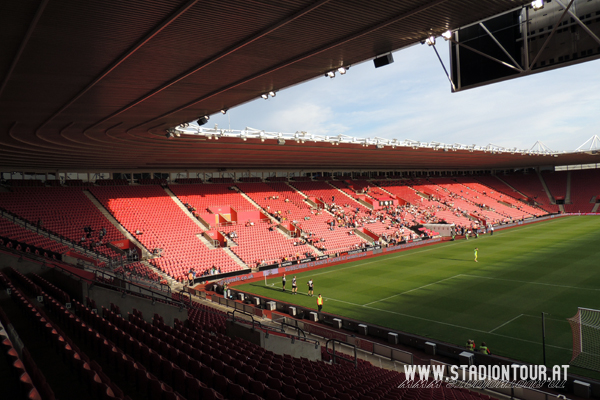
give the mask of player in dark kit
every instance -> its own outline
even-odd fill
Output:
[[[307,283],[308,287],[308,295],[312,297],[313,295],[314,284],[311,278]]]
[[[297,285],[296,276],[294,276],[292,280],[292,294],[297,294]]]

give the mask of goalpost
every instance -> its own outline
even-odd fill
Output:
[[[267,275],[264,275],[264,282],[265,286],[268,286],[267,280]],[[273,282],[270,286],[273,286],[274,286],[274,284]]]
[[[600,310],[596,310],[579,307],[576,315],[568,319],[573,333],[573,350],[572,357],[570,364],[576,366],[596,371],[600,371]]]

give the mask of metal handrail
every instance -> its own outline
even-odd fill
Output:
[[[186,306],[185,302],[175,300],[169,295],[154,291],[150,288],[141,286],[130,282],[125,281],[127,286],[125,288],[105,282],[95,280],[95,284],[107,287],[114,290],[119,291],[126,293],[137,294],[143,294],[143,291],[150,293],[145,295],[150,297],[152,301],[159,300],[163,301],[166,303],[174,305],[182,308]],[[108,276],[112,275],[106,274],[102,271],[95,270]],[[133,290],[137,288],[137,292]],[[95,279],[97,276],[95,272]]]
[[[255,320],[253,315],[247,312],[241,310],[235,309],[232,311],[228,311],[227,313],[228,317],[231,313],[232,319],[232,321],[235,322],[235,313],[237,312],[246,315],[250,317],[252,321],[252,327],[253,331],[255,329],[254,326],[256,322],[262,329],[262,324],[258,321]]]
[[[282,328],[282,332],[284,329],[284,325],[295,329],[300,333],[302,333],[305,339],[307,337],[305,332],[299,326],[295,326],[287,323],[282,320],[281,322]],[[298,337],[300,336],[298,335],[297,335]]]
[[[10,220],[14,223],[21,226],[42,236],[44,236],[78,251],[86,255],[95,256],[97,260],[101,260],[110,263],[115,259],[97,251],[92,251],[83,247],[78,245],[75,241],[53,231],[51,231],[45,228],[40,228],[30,221],[7,210],[0,207],[0,216],[1,216]]]
[[[184,286],[184,288],[179,291],[179,294],[180,298],[184,298],[186,297],[181,294],[183,293],[187,293],[189,297],[189,303],[191,307],[193,304],[192,296],[191,293],[186,291]]]
[[[142,278],[136,275],[132,274],[128,277],[125,275],[125,271],[122,273],[113,275],[104,270],[93,269],[95,276],[101,275],[101,277],[107,277],[113,279],[117,278],[123,280],[124,282],[139,286],[146,286],[149,288],[155,288],[163,292],[171,293],[171,289],[169,285],[158,282],[152,282],[143,280]],[[140,285],[134,282],[134,278],[137,278]]]
[[[325,349],[326,353],[333,356],[333,363],[335,364],[336,360],[336,356],[342,359],[353,363],[356,369],[357,367],[358,369],[358,362],[356,346],[346,342],[336,339],[328,339],[325,345]],[[337,356],[335,353],[335,344],[336,342],[353,348],[354,352],[354,360],[345,357],[341,355]],[[329,351],[328,346],[331,341],[332,343],[332,352],[334,353],[329,353]]]
[[[267,338],[270,331],[279,334],[284,334],[292,340],[292,344],[295,340],[299,340],[310,343],[314,343],[317,349],[320,345],[319,340],[307,338],[305,333],[302,330],[304,337],[299,336],[286,333],[282,327],[281,331],[267,326],[263,326],[260,322],[255,320],[253,315],[244,311],[235,309],[235,310],[226,312],[229,317],[230,313],[234,322],[236,321],[234,315],[236,311],[243,314],[251,317],[252,321],[252,329],[255,329],[254,324],[258,324],[259,329],[264,330]],[[240,322],[245,323],[249,323],[247,320],[239,319]]]

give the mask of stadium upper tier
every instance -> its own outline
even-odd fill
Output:
[[[126,181],[111,180],[73,187],[44,187],[44,182],[8,185],[11,191],[0,193],[0,208],[22,219],[41,223],[46,231],[62,234],[74,243],[94,241],[103,227],[107,233],[96,249],[108,255],[117,254],[105,244],[125,239],[124,231],[135,239],[133,244],[144,248],[151,256],[148,262],[157,269],[180,281],[185,281],[191,268],[200,276],[214,270],[223,273],[264,265],[347,251],[378,241],[383,245],[410,240],[423,233],[417,229],[428,223],[448,223],[467,228],[503,223],[542,215],[559,208],[547,198],[543,182],[556,174],[515,174],[501,177],[488,176],[443,178],[439,177],[403,179],[337,179],[303,177],[289,182],[286,178],[264,182],[257,178],[225,183],[171,183],[166,186],[164,181],[148,179],[145,185],[128,185]],[[567,210],[590,211],[595,207],[596,193],[583,183],[594,179],[600,180],[598,172],[590,170],[561,174],[561,179],[568,183],[563,193],[569,202]],[[64,253],[69,247],[57,245],[51,237],[42,240],[16,232],[10,224],[2,223],[0,236],[21,239],[25,243]],[[153,280],[161,279],[141,264],[122,269]],[[83,230],[87,225],[94,229],[90,239]],[[560,183],[552,182],[546,186],[557,191]],[[532,199],[545,206],[533,205]],[[109,212],[116,222],[106,217]],[[539,182],[539,192],[533,182]]]

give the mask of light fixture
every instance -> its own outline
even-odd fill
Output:
[[[281,145],[285,145],[286,141],[284,139],[280,138],[279,140],[278,138],[278,144]]]
[[[207,139],[211,140],[209,139],[212,139],[212,135],[209,135],[208,134]]]
[[[226,114],[228,110],[226,109],[222,109],[221,112],[222,114]]]
[[[535,0],[531,3],[531,7],[532,7],[534,11],[540,10],[544,8],[544,0]]]
[[[435,37],[433,36],[431,36],[426,39],[426,41],[427,45],[431,46],[435,45]]]
[[[442,32],[442,37],[446,40],[450,40],[452,36],[452,32],[449,30],[447,31],[443,33]]]
[[[264,99],[268,99],[268,95],[267,93],[263,93],[262,95],[261,93],[261,97]]]
[[[327,72],[325,76],[330,78],[334,78],[335,77],[335,73],[334,71],[331,71]]]
[[[208,115],[204,115],[206,116],[201,117],[197,120],[197,124],[200,126],[201,126],[207,123],[210,118]]]
[[[343,75],[346,74],[347,70],[347,68],[343,67],[338,68],[337,71],[341,74],[339,75]]]
[[[247,140],[247,137],[246,136],[242,136],[242,140],[245,141]]]
[[[264,142],[265,141],[264,136],[262,139],[261,137],[261,142]]]
[[[276,92],[274,91],[270,91],[269,94],[271,97],[275,97],[276,96]]]
[[[170,139],[174,137],[174,134],[169,130],[167,130],[167,132],[165,136],[166,136],[166,138]]]

